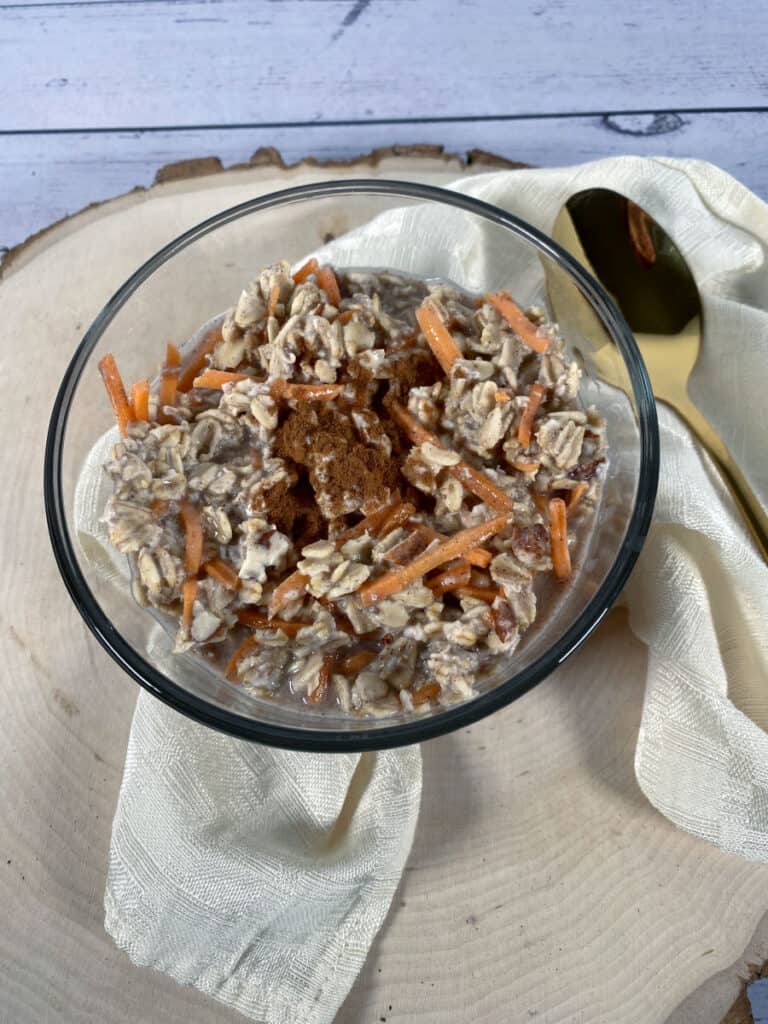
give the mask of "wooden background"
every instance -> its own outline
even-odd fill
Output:
[[[377,147],[430,142],[461,154],[475,148],[543,166],[623,153],[696,157],[717,162],[768,199],[768,10],[764,2],[696,0],[531,0],[125,0],[0,0],[0,251],[83,206],[150,183],[163,164],[211,154],[227,165],[247,160],[259,147],[276,147],[286,159],[346,160]],[[733,935],[753,935],[748,959],[768,956],[768,925],[729,908],[734,893],[749,907],[752,869],[696,843],[690,854],[683,838],[643,806],[639,832],[629,835],[617,778],[636,802],[630,768],[640,696],[619,690],[599,723],[590,718],[588,690],[577,698],[566,682],[586,667],[583,655],[522,703],[463,736],[426,747],[425,809],[416,846],[392,915],[341,1015],[344,1024],[378,1020],[507,1023],[504,1005],[545,1022],[616,1024],[622,1017],[605,994],[613,980],[628,996],[624,1020],[648,1021],[654,1005],[672,1005],[688,991],[678,980],[683,969],[701,984],[671,1016],[668,1024],[712,1024],[720,1018],[743,965]],[[3,856],[0,889],[0,1023],[241,1020],[156,974],[134,971],[101,931],[101,901],[108,837],[135,690],[102,653],[68,604],[66,614],[50,622],[53,640],[44,650],[30,639],[42,628],[36,615],[1,623],[6,700],[0,749],[0,819]],[[621,933],[599,933],[585,945],[580,920],[563,924],[567,877],[558,869],[559,846],[542,856],[533,886],[524,877],[496,895],[525,815],[547,817],[538,775],[502,778],[495,761],[500,731],[525,718],[534,701],[560,718],[558,700],[581,700],[578,718],[599,737],[604,760],[594,777],[611,779],[589,805],[602,822],[596,855],[605,862],[588,884],[597,901],[630,888],[639,894],[631,914],[648,913],[648,872],[627,879],[622,851],[641,845],[644,828],[664,831],[653,863],[670,921],[625,949]],[[441,896],[431,886],[435,857],[446,878],[485,857],[477,828],[447,832],[440,808],[460,750],[468,817],[491,801],[481,771],[485,763],[498,783],[503,835],[484,869],[481,896],[458,882]],[[18,521],[17,501],[35,504],[33,558],[14,545],[0,593],[14,609],[13,587],[64,599],[53,573],[39,510],[40,431],[27,419],[19,447],[35,451],[32,469],[17,472],[7,523]],[[650,979],[638,968],[647,946],[661,945],[669,967]],[[580,764],[583,743],[561,736],[550,751],[552,764],[564,772],[566,748]],[[587,958],[606,976],[592,991],[578,992],[572,984]],[[538,1010],[543,971],[562,996],[556,1008]],[[457,1000],[451,984],[467,950],[466,1001]],[[568,796],[568,778],[550,778],[552,806]],[[497,972],[496,950],[530,972]],[[55,355],[49,387],[69,356]],[[435,830],[454,846],[451,856],[434,840]],[[82,690],[83,653],[87,653],[88,686]],[[669,942],[673,921],[686,940]],[[12,764],[32,766],[22,782]],[[9,359],[11,339],[4,332],[3,360]],[[540,932],[524,932],[538,912]],[[424,946],[429,931],[437,932],[436,948]],[[766,904],[762,884],[753,906]]]
[[[322,160],[349,158],[379,146],[429,142],[460,153],[476,147],[536,164],[562,163],[625,152],[699,157],[718,163],[768,198],[768,14],[764,0],[601,0],[141,0],[0,0],[0,247],[11,247],[47,224],[90,203],[151,182],[158,166],[185,158],[216,154],[226,164],[247,160],[259,146],[277,147],[289,163],[310,154]]]

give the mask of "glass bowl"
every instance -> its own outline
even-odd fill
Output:
[[[52,412],[45,458],[45,497],[49,529],[57,562],[69,592],[91,631],[123,669],[156,697],[203,724],[251,740],[294,749],[338,752],[387,748],[421,741],[469,724],[508,704],[542,680],[586,639],[615,600],[637,558],[651,519],[658,474],[658,436],[655,407],[647,374],[629,328],[601,286],[564,251],[536,229],[497,208],[455,191],[395,181],[351,180],[299,187],[256,198],[212,217],[174,240],[138,269],[105,306],[82,339],[65,374]],[[444,278],[473,293],[509,289],[520,303],[547,305],[582,368],[585,400],[596,403],[606,418],[610,451],[601,500],[592,528],[577,547],[573,580],[540,598],[541,615],[512,655],[500,659],[494,676],[470,699],[411,717],[355,718],[251,696],[192,656],[172,656],[170,639],[150,613],[134,601],[124,580],[82,529],[82,471],[93,445],[114,424],[96,365],[104,354],[112,351],[126,381],[148,376],[158,364],[165,341],[190,339],[204,323],[231,306],[257,270],[282,258],[297,263],[318,250],[340,267],[391,268],[426,278]]]

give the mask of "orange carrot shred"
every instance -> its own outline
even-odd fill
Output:
[[[326,294],[328,300],[331,305],[338,307],[341,301],[341,296],[338,281],[335,272],[331,267],[325,266],[320,269],[317,273],[317,280],[320,287]]]
[[[467,562],[480,568],[486,568],[492,560],[493,554],[489,551],[483,548],[473,548],[466,552],[462,557]],[[429,535],[430,539],[437,539],[442,541],[447,539],[445,535],[440,533],[432,528],[425,525],[421,525],[419,530]]]
[[[559,498],[554,498],[549,501],[551,551],[555,575],[560,582],[569,579],[571,575],[571,562],[567,536],[567,519],[565,502]]]
[[[348,309],[339,314],[337,318],[338,322],[342,324],[346,324],[352,319],[354,315],[354,310]]]
[[[460,562],[455,565],[444,570],[425,583],[432,590],[435,596],[454,590],[458,587],[469,585],[471,577],[471,565],[467,562]]]
[[[339,661],[337,665],[338,673],[348,676],[355,675],[367,667],[376,656],[376,652],[371,650],[360,650],[346,656]]]
[[[533,500],[539,512],[542,516],[548,516],[548,506],[546,496],[539,492],[533,491],[532,494]]]
[[[497,389],[495,396],[495,401],[499,403],[506,403],[510,402],[512,397],[509,392],[503,389]]]
[[[311,258],[298,270],[293,275],[293,282],[298,285],[303,282],[312,274],[317,274],[320,268],[318,262],[315,258]]]
[[[495,294],[487,294],[486,299],[496,309],[512,328],[524,344],[536,352],[542,354],[548,351],[549,342],[547,338],[539,334],[535,325],[529,320],[507,292],[503,291]]]
[[[449,374],[454,362],[462,356],[461,351],[450,333],[445,326],[436,308],[429,300],[425,300],[416,311],[416,319],[436,359],[445,373]]]
[[[303,401],[330,400],[336,398],[343,389],[343,384],[298,384],[279,379],[271,384],[270,389],[272,396],[277,399]]]
[[[545,395],[546,391],[545,387],[539,383],[534,383],[530,389],[526,406],[521,417],[518,429],[518,440],[524,449],[529,447],[531,439],[534,418],[539,406]]]
[[[655,264],[657,257],[656,249],[650,229],[654,222],[642,207],[627,199],[627,223],[629,236],[632,246],[639,261],[644,267],[649,268]]]
[[[183,609],[182,618],[182,624],[184,631],[188,634],[191,626],[193,615],[193,606],[197,595],[198,587],[198,580],[195,578],[187,578],[182,586]]]
[[[207,357],[222,339],[221,327],[217,326],[206,333],[190,356],[190,360],[180,375],[177,385],[177,390],[181,392],[187,392],[193,387],[195,379],[206,366]]]
[[[128,423],[134,420],[133,412],[113,355],[111,353],[104,356],[99,362],[98,367],[105,385],[116,419],[121,435],[125,436]]]
[[[472,598],[483,601],[491,605],[495,599],[501,595],[501,591],[497,588],[470,585],[455,588],[455,593],[460,597]]]
[[[239,578],[233,566],[221,558],[215,558],[204,563],[202,567],[207,574],[229,590],[237,590],[239,585]]]
[[[255,636],[251,635],[238,647],[232,655],[225,669],[225,676],[231,682],[237,682],[237,669],[240,662],[246,654],[250,653],[251,650],[258,646],[258,640]]]
[[[193,379],[193,387],[198,388],[221,389],[225,384],[234,383],[250,378],[245,374],[211,369],[207,369],[199,376]]]
[[[153,514],[158,517],[161,517],[169,512],[170,504],[168,500],[156,499],[151,503],[150,508]]]
[[[166,350],[166,359],[165,366],[172,369],[181,367],[181,357],[177,346],[171,343],[167,343]]]
[[[505,529],[510,523],[510,515],[504,514],[458,532],[437,546],[426,551],[409,564],[386,573],[382,576],[366,583],[358,592],[359,599],[364,606],[373,604],[402,590],[414,581],[433,569],[462,555],[467,551]]]
[[[429,702],[436,699],[440,696],[441,690],[440,685],[435,682],[422,685],[415,690],[411,691],[412,702],[416,706]]]
[[[133,414],[133,419],[141,421],[149,421],[149,380],[145,378],[134,383],[131,390],[131,403]]]
[[[382,536],[382,537],[403,525],[414,515],[416,511],[415,506],[410,503],[407,502],[396,505],[382,522],[377,532]]]
[[[270,294],[267,307],[267,316],[275,316],[277,306],[279,301],[280,293],[280,285],[276,282],[270,291]]]
[[[280,583],[271,596],[269,607],[269,615],[270,619],[288,604],[304,596],[309,577],[297,571],[295,571]]]
[[[383,556],[385,560],[397,565],[404,565],[411,561],[427,548],[434,538],[424,529],[418,527],[411,533],[386,551]],[[381,535],[385,536],[388,531],[382,528]]]
[[[190,501],[185,500],[179,503],[179,514],[185,533],[184,567],[188,576],[195,576],[199,571],[202,559],[203,541],[203,533],[199,508]]]
[[[367,516],[354,526],[349,528],[336,536],[335,541],[338,547],[347,541],[360,537],[366,532],[373,536],[377,535],[389,516],[399,507],[401,503],[393,503]]]
[[[175,404],[178,382],[180,375],[180,365],[181,361],[180,354],[175,345],[168,343],[166,349],[166,360],[160,376],[158,422],[163,423],[172,422],[169,416],[164,411],[166,407],[170,407]]]
[[[243,625],[255,630],[280,630],[290,637],[295,637],[300,630],[312,624],[302,621],[292,621],[274,619],[254,609],[242,608],[236,612],[237,619]]]
[[[327,695],[331,680],[333,670],[336,658],[334,654],[328,654],[323,659],[318,676],[318,682],[316,686],[308,695],[308,699],[314,703],[319,703],[323,701]]]
[[[575,509],[580,502],[582,498],[589,488],[589,484],[583,481],[582,481],[571,491],[567,508],[569,514]]]
[[[460,482],[468,490],[496,511],[512,511],[514,507],[514,500],[488,477],[461,460],[456,464],[446,467],[446,471]],[[446,450],[433,434],[429,431],[397,401],[391,401],[389,413],[416,446],[429,442],[439,448]]]

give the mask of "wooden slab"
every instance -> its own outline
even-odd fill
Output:
[[[342,1024],[365,1021],[492,1022],[545,1021],[549,1024],[661,1024],[703,984],[739,959],[768,906],[768,867],[746,863],[679,832],[647,804],[633,780],[633,754],[642,702],[645,653],[618,610],[562,669],[507,710],[471,728],[425,745],[423,806],[415,846],[389,918],[338,1020]],[[137,969],[114,948],[102,929],[102,901],[110,828],[136,689],[91,638],[60,583],[46,538],[41,496],[43,438],[56,387],[81,332],[130,271],[171,237],[224,206],[293,182],[362,173],[445,182],[460,173],[461,165],[436,155],[388,155],[364,167],[278,171],[270,165],[176,180],[115,200],[65,221],[19,249],[5,267],[0,288],[0,320],[4,327],[5,443],[0,450],[3,486],[0,509],[4,572],[0,576],[2,742],[0,746],[1,1024],[137,1024],[222,1024],[243,1018],[153,972]],[[696,1024],[716,1024],[735,993],[720,983]]]

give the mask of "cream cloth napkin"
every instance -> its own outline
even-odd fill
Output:
[[[351,986],[390,902],[409,850],[418,811],[422,767],[417,749],[356,756],[287,754],[224,737],[186,720],[142,693],[136,710],[113,832],[105,903],[107,929],[137,964],[152,966],[197,987],[264,1024],[319,1024],[330,1021]],[[662,474],[654,526],[625,594],[633,630],[649,647],[646,697],[636,756],[637,780],[650,801],[677,825],[724,848],[755,860],[768,860],[768,574],[714,468],[673,413],[661,408]],[[690,264],[703,298],[705,334],[690,392],[721,432],[763,500],[768,493],[768,462],[763,454],[768,378],[768,208],[728,175],[702,162],[617,158],[572,168],[502,172],[460,180],[454,187],[496,204],[549,232],[564,202],[582,188],[611,187],[640,203],[670,233]],[[96,458],[80,482],[77,514],[82,538],[101,539],[93,516]],[[387,247],[399,245],[397,212],[371,226],[372,263],[385,264]]]
[[[636,779],[650,802],[678,826],[724,849],[753,860],[768,861],[768,573],[714,466],[675,414],[660,407],[661,475],[653,527],[625,592],[632,630],[649,648],[646,694],[635,760]],[[562,169],[528,170],[460,180],[454,187],[502,207],[550,233],[562,205],[574,194],[588,188],[609,187],[637,202],[659,223],[679,247],[696,280],[703,308],[702,348],[689,386],[691,396],[721,433],[762,502],[768,505],[768,265],[768,206],[726,173],[702,161],[623,157]]]

